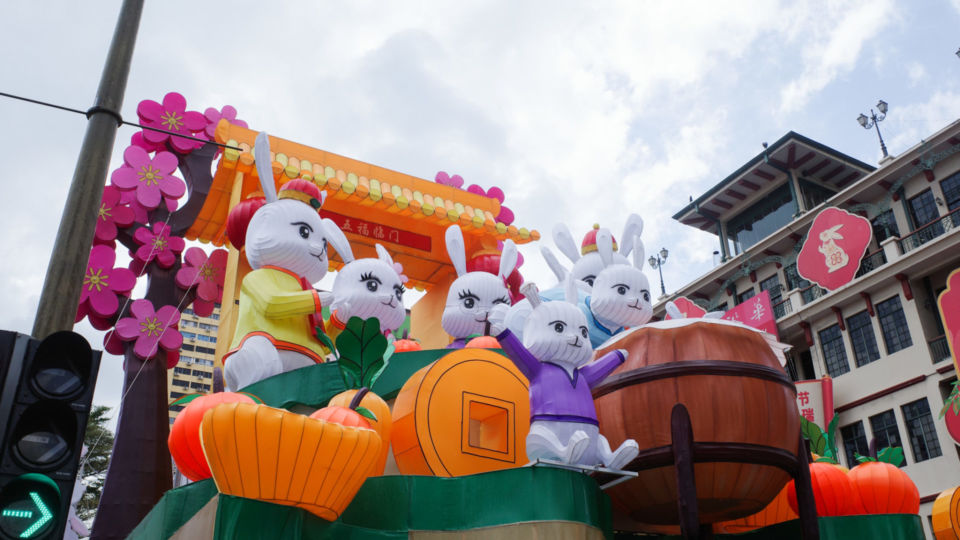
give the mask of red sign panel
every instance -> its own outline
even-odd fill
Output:
[[[431,251],[432,242],[429,236],[415,233],[400,229],[323,210],[321,215],[330,219],[345,233],[349,233],[387,243],[391,243],[427,252]]]
[[[742,303],[735,306],[726,312],[722,318],[729,320],[735,320],[751,327],[765,331],[775,336],[779,336],[770,299],[769,292],[765,290],[760,294],[753,297]]]
[[[706,314],[706,311],[684,296],[681,296],[674,300],[673,302],[682,313],[684,318],[699,318]],[[672,319],[668,313],[665,317],[666,320]]]
[[[960,366],[960,267],[951,272],[947,279],[947,288],[938,296],[938,305],[941,317],[945,330],[945,334],[955,367]]]
[[[834,207],[830,207],[821,211],[814,219],[797,259],[797,271],[803,278],[816,283],[821,287],[830,290],[835,290],[852,281],[859,267],[860,261],[866,251],[872,236],[871,223],[865,218]]]
[[[797,390],[797,406],[801,416],[816,424],[822,429],[826,431],[834,413],[833,404],[832,380],[828,378],[800,381],[794,383]]]

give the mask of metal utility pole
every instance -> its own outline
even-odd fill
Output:
[[[49,262],[32,333],[35,338],[42,339],[57,331],[72,330],[93,236],[117,130],[122,120],[120,113],[144,0],[124,0],[120,12],[93,106],[87,111],[88,125],[82,144]]]

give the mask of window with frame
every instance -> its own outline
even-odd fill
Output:
[[[856,366],[861,367],[880,358],[871,318],[866,310],[846,318],[846,322],[854,354]]]
[[[929,406],[927,399],[923,398],[901,407],[914,456],[915,461],[919,462],[941,456],[942,454]]]
[[[848,466],[852,468],[858,463],[854,454],[869,455],[869,446],[864,429],[862,421],[858,421],[847,426],[841,427],[840,431],[844,446]]]
[[[909,208],[914,221],[914,230],[921,228],[939,218],[939,213],[932,191],[928,189],[913,197],[909,201]]]
[[[750,286],[750,288],[742,292],[737,294],[737,304],[741,304],[746,301],[755,296],[756,292],[754,288]]]
[[[881,450],[887,447],[902,447],[903,445],[894,411],[888,410],[870,417],[869,419],[873,436],[877,442],[877,451]],[[905,458],[902,466],[906,464],[906,456]]]
[[[801,277],[798,272],[796,263],[792,263],[785,266],[784,271],[785,278],[788,290],[799,289],[804,289],[810,286],[810,282]]]
[[[849,365],[847,359],[841,329],[835,324],[819,332],[821,346],[828,374],[832,377],[836,377],[850,371]]]
[[[770,277],[761,281],[760,286],[760,291],[769,291],[771,303],[772,306],[780,302],[782,298],[782,289],[778,275],[775,274]]]
[[[882,213],[871,220],[872,232],[878,244],[886,239],[890,237],[899,237],[900,234],[892,208]]]
[[[795,207],[789,186],[784,184],[764,196],[756,203],[732,219],[727,224],[728,236],[734,244],[735,253],[739,254],[776,231],[790,222],[795,211]]]
[[[877,304],[876,305],[876,312],[880,323],[887,352],[888,355],[912,346],[912,341],[903,310],[901,304],[899,295],[898,295]]]
[[[958,172],[940,182],[941,187],[947,207],[951,211],[960,207],[960,172]]]

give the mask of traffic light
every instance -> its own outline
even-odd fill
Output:
[[[57,332],[42,340],[8,331],[0,331],[0,382],[0,421],[6,421],[0,432],[0,539],[62,538],[67,518],[101,355],[100,351],[94,351],[81,335],[67,331]]]

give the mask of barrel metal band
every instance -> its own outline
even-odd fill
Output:
[[[623,388],[660,379],[688,376],[706,375],[757,378],[771,381],[785,386],[795,391],[796,389],[793,383],[784,372],[767,366],[742,362],[713,360],[686,360],[653,365],[613,375],[609,377],[600,385],[593,390],[593,397],[596,398]]]

